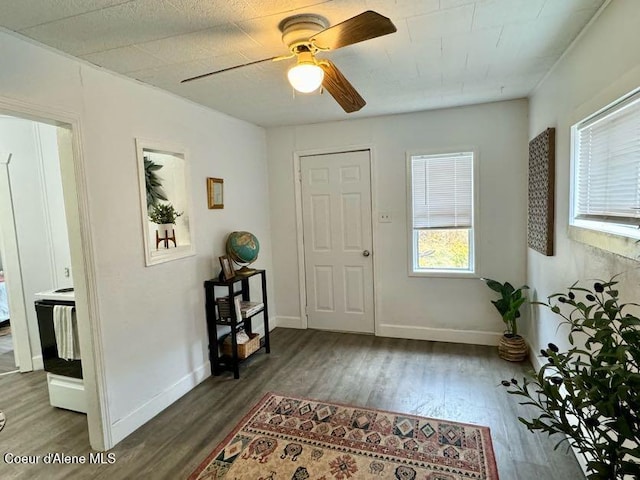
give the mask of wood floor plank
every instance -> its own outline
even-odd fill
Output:
[[[184,480],[259,399],[268,391],[485,425],[490,426],[501,480],[579,480],[584,478],[574,457],[563,449],[553,451],[554,440],[531,434],[517,421],[517,416],[531,412],[516,404],[516,399],[506,394],[499,384],[503,378],[520,377],[529,366],[509,363],[498,358],[494,348],[316,331],[277,328],[272,334],[272,355],[258,354],[241,366],[241,378],[235,381],[230,373],[208,379],[111,450],[117,457],[114,465],[8,465],[0,459],[0,479],[96,479],[100,480],[139,479]],[[89,455],[87,422],[83,415],[54,408],[49,405],[44,372],[0,376],[0,408],[7,416],[6,428],[0,433],[0,454],[43,455],[49,452],[62,452],[72,455]]]

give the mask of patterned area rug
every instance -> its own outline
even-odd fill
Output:
[[[384,411],[284,396],[268,393],[190,476],[189,480],[219,479],[238,480],[325,480],[364,479],[431,480],[498,480],[498,475],[490,437],[489,428]]]

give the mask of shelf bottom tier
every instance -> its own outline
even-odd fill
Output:
[[[218,357],[218,369],[212,373],[215,375],[217,375],[224,371],[234,371],[235,365],[234,361],[233,356],[223,353]],[[264,338],[260,338],[260,346],[246,357],[243,358],[239,357],[238,360],[238,364],[241,364],[247,360],[251,358],[262,349],[265,348],[265,343]],[[212,365],[212,369],[215,369],[215,365]]]

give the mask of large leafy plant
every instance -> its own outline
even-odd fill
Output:
[[[523,294],[523,290],[528,289],[528,285],[524,285],[516,289],[508,282],[503,283],[487,278],[481,278],[490,289],[500,294],[500,299],[490,301],[496,308],[502,317],[507,327],[507,334],[514,335],[518,335],[517,326],[517,319],[521,316],[520,312],[520,308],[527,299]]]
[[[588,478],[592,480],[608,480],[640,477],[640,319],[629,311],[639,305],[620,302],[615,277],[607,282],[596,282],[591,289],[579,287],[577,283],[570,287],[566,293],[557,293],[549,297],[548,303],[541,303],[560,316],[569,328],[568,338],[571,348],[563,352],[552,342],[540,353],[547,361],[537,374],[532,374],[521,384],[514,379],[503,382],[509,393],[524,397],[522,404],[535,406],[541,415],[531,420],[518,418],[530,430],[565,435],[555,448],[566,440],[587,458]]]
[[[145,182],[146,190],[146,197],[147,207],[149,210],[161,200],[168,200],[162,187],[162,183],[157,173],[163,166],[152,161],[148,158],[144,157]]]

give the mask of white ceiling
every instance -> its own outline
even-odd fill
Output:
[[[169,91],[203,105],[262,126],[291,125],[423,110],[526,97],[598,10],[605,0],[127,0],[0,0],[0,26],[97,65]],[[184,78],[264,58],[288,53],[281,41],[278,24],[284,17],[305,12],[322,15],[333,25],[369,9],[389,17],[399,29],[396,33],[323,54],[334,62],[368,103],[359,113],[345,114],[329,94],[294,95],[285,77],[289,61],[261,63],[180,85]]]

